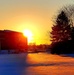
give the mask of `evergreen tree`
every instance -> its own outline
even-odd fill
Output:
[[[52,36],[50,36],[52,40],[51,39],[52,43],[55,42],[59,42],[69,40],[71,40],[71,26],[70,28],[71,25],[69,20],[65,12],[63,11],[62,10],[55,20],[55,23],[52,28],[51,35]]]
[[[74,43],[74,27],[71,27],[71,37]]]

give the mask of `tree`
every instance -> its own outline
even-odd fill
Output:
[[[71,40],[71,26],[70,28],[71,24],[69,18],[68,18],[66,13],[63,11],[62,11],[57,15],[57,19],[56,17],[54,24],[55,23],[52,27],[52,31],[50,32],[51,34],[51,36],[50,36],[52,40],[50,41],[55,42],[59,42],[69,40]]]
[[[74,6],[67,6],[69,7],[64,7],[59,13],[55,19],[54,24],[52,27],[51,36],[50,37],[52,38],[51,42],[52,40],[51,49],[51,53],[61,54],[62,53],[74,53],[74,28],[73,24],[74,24],[73,22],[74,18]]]
[[[74,40],[74,27],[71,27],[71,38],[73,42]]]
[[[73,42],[74,40],[74,24],[73,26],[74,22],[73,19],[74,21],[74,5],[67,5],[69,6],[65,6],[65,7],[61,9],[67,14],[68,19],[69,17],[70,22],[71,26],[70,24],[71,30],[71,38]]]

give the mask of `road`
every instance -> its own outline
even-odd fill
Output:
[[[25,53],[21,54],[1,54],[0,57],[0,75],[74,75],[74,57],[70,57],[64,56],[54,55],[47,53]]]

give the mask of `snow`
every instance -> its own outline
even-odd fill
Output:
[[[62,56],[57,55],[53,55],[48,53],[23,53],[19,54],[0,54],[0,75],[74,75],[74,57],[72,57],[74,55],[73,53],[71,57],[71,55],[72,54],[67,54],[70,56],[66,56],[62,55],[64,56],[60,55]]]

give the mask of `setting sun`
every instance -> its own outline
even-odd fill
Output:
[[[23,33],[28,39],[28,43],[31,43],[33,38],[33,35],[31,31],[27,29],[23,31]]]

